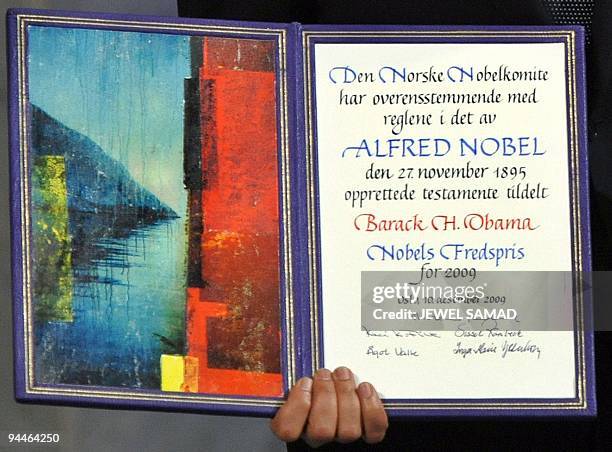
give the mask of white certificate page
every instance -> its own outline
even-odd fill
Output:
[[[325,367],[349,366],[361,381],[370,381],[386,399],[465,399],[570,398],[576,396],[576,370],[571,291],[556,287],[543,292],[538,278],[529,283],[528,272],[572,272],[572,258],[566,57],[562,43],[323,43],[315,43],[312,115],[319,231],[322,340]],[[452,310],[447,296],[414,293],[433,272],[447,273],[444,282],[477,285],[480,280],[469,275],[496,274],[505,293],[485,289],[471,309]],[[522,328],[527,319],[502,329],[486,315],[512,320],[511,300],[502,301],[501,296],[512,296],[521,305],[543,306],[541,316],[567,315],[571,326],[564,329]],[[362,294],[362,278],[366,272],[412,272],[419,277],[409,286],[385,285],[384,274],[369,294]],[[380,329],[363,328],[363,300],[373,302],[372,316],[379,315]],[[386,320],[400,320],[403,314],[414,320],[405,330]],[[427,328],[418,328],[419,317],[430,319]]]

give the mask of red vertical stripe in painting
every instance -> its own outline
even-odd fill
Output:
[[[270,42],[213,38],[204,38],[204,65],[200,69],[200,105],[203,179],[202,202],[203,232],[201,246],[201,264],[204,287],[200,290],[189,289],[188,312],[188,354],[199,359],[198,392],[276,396],[283,394],[280,369],[279,196],[278,178],[275,80],[272,46]],[[219,305],[226,305],[226,312],[219,318]]]

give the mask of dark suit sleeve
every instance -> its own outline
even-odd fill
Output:
[[[391,0],[382,1],[360,0],[322,0],[316,1],[294,0],[263,0],[259,1],[239,0],[198,1],[193,0],[178,0],[179,16],[188,17],[258,21],[289,22],[339,24],[359,23],[364,24],[497,24],[501,25],[508,24],[533,25],[550,23],[550,17],[540,1],[521,1],[518,8],[516,2],[508,0],[441,0],[429,1]]]
[[[189,0],[178,0],[178,11],[180,17],[192,17],[216,19],[273,22],[289,22],[314,23],[316,19],[316,2],[309,2],[302,0],[263,0],[259,1],[241,0],[215,0],[211,1]]]
[[[588,77],[587,84],[588,90],[589,130],[589,153],[591,180],[591,218],[593,263],[596,270],[612,270],[612,103],[612,27],[612,4],[605,2],[595,2],[592,27],[592,32],[588,63]]]

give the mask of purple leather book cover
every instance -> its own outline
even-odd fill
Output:
[[[469,77],[464,61],[451,61],[453,46],[461,53],[485,44],[499,54],[497,45],[556,46],[563,63],[555,81],[531,80],[514,103],[529,116],[534,104],[553,105],[550,94],[564,95],[561,114],[543,125],[562,135],[566,157],[553,159],[567,171],[567,186],[558,199],[567,201],[567,235],[559,235],[571,275],[590,272],[586,169],[583,31],[577,28],[371,27],[310,26],[27,10],[9,10],[8,25],[12,229],[16,398],[25,402],[269,416],[274,413],[297,378],[323,366],[347,365],[377,384],[368,367],[402,378],[406,360],[372,359],[358,350],[367,332],[348,321],[336,330],[338,312],[326,308],[333,303],[362,312],[358,299],[350,301],[333,298],[334,285],[361,287],[363,270],[407,270],[356,258],[331,278],[327,267],[342,250],[324,224],[347,203],[338,171],[353,178],[354,191],[369,184],[363,170],[382,161],[367,158],[383,155],[381,137],[375,146],[362,126],[348,125],[355,142],[346,142],[344,111],[386,122],[393,139],[409,139],[413,119],[395,106],[375,104],[389,98],[388,87],[404,94],[416,85],[399,85],[403,69],[385,63],[376,80],[343,59],[373,45],[392,60],[393,51],[438,46],[447,70],[442,77]],[[407,390],[404,396],[391,382],[382,382],[381,393],[391,416],[434,415],[593,415],[595,411],[590,301],[582,292],[571,299],[571,331],[562,331],[564,383],[541,391],[539,379],[517,382],[534,388],[517,396],[513,390],[454,391]],[[505,152],[532,152],[535,168],[509,159],[504,179],[520,177],[523,165],[531,178],[547,143],[544,133],[538,149],[528,149],[527,141],[502,141]],[[429,339],[412,350],[428,365],[412,364],[423,380],[435,380],[427,355],[444,356]],[[357,254],[363,248],[351,234],[362,231],[357,215],[374,215],[375,204],[350,207],[351,216],[345,216]],[[517,116],[510,107],[499,106],[473,115],[499,115],[498,123]],[[534,356],[513,358],[520,377]],[[336,139],[328,135],[329,114],[338,119]],[[360,164],[342,169],[331,159],[339,156]],[[534,234],[547,230],[543,220],[531,219]],[[426,82],[418,87],[435,90],[432,65]],[[346,350],[341,343],[352,335],[356,350]],[[540,345],[554,355],[555,346],[543,339]],[[457,126],[468,126],[468,107]],[[450,122],[457,106],[446,103]],[[432,146],[453,141],[440,135]],[[332,196],[342,195],[338,209]]]
[[[17,396],[20,400],[270,415],[280,403],[294,375],[295,349],[287,340],[290,292],[289,172],[290,124],[294,64],[289,25],[232,23],[161,18],[19,10],[10,12],[11,109],[14,243]]]

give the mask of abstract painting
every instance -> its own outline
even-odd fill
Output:
[[[34,378],[38,385],[70,385],[157,391],[280,397],[284,393],[281,375],[279,187],[276,50],[274,41],[261,39],[171,34],[30,25],[28,31],[28,99],[27,112],[31,206],[31,250],[34,357]]]

